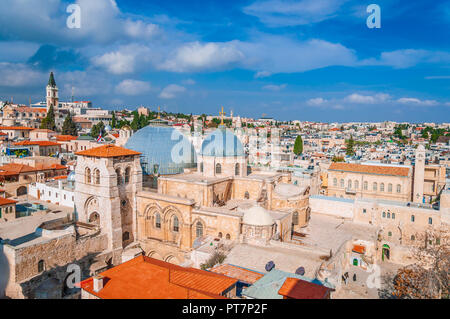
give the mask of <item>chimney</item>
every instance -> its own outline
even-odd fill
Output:
[[[104,277],[100,275],[98,275],[93,277],[93,288],[94,292],[99,292],[102,288],[103,290],[104,278]]]

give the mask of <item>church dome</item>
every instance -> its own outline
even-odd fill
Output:
[[[196,167],[196,153],[192,144],[186,136],[178,130],[167,126],[153,126],[149,125],[141,129],[130,137],[124,147],[130,149],[137,151],[142,153],[141,158],[142,168],[145,174],[150,174],[158,173],[162,175],[166,175],[183,173],[185,168],[189,168]]]
[[[270,214],[267,210],[260,206],[254,206],[250,208],[246,210],[245,210],[243,218],[243,223],[248,225],[261,226],[269,226],[273,225],[274,221]]]
[[[229,130],[223,127],[217,129],[205,137],[201,147],[200,154],[204,156],[229,157],[245,156],[244,148],[238,137]]]
[[[104,129],[105,129],[106,132],[110,132],[112,129],[112,127],[110,125],[106,125]]]

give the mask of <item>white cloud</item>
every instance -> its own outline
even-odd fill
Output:
[[[427,76],[424,78],[428,80],[441,79],[450,79],[450,75],[446,75],[448,76]]]
[[[257,72],[254,76],[254,78],[263,78],[268,77],[272,74],[270,72],[266,71],[261,71]]]
[[[180,47],[173,53],[171,57],[164,62],[160,67],[161,69],[176,72],[200,71],[225,68],[242,60],[244,56],[235,46],[232,42],[214,43],[213,42],[207,43],[193,42]]]
[[[48,78],[48,74],[43,72],[34,70],[25,64],[7,63],[0,63],[0,86],[22,88],[20,87],[35,86],[42,85]]]
[[[450,53],[446,52],[438,51],[434,51],[415,49],[404,49],[387,52],[382,52],[379,59],[375,59],[373,58],[360,61],[359,65],[382,65],[389,66],[400,69],[404,68],[408,68],[416,65],[422,63],[450,63]]]
[[[417,98],[404,97],[398,99],[397,102],[404,104],[414,105],[431,106],[438,104],[439,103],[435,100],[421,100]]]
[[[149,82],[134,80],[130,79],[126,79],[119,83],[115,88],[116,93],[125,95],[129,95],[133,96],[142,94],[147,93],[151,90],[151,86]]]
[[[134,44],[123,46],[118,49],[118,50],[106,53],[100,56],[97,56],[91,59],[92,63],[96,66],[102,67],[112,74],[119,74],[134,73],[139,68],[140,69],[151,61],[152,57],[152,51],[147,47],[142,45]]]
[[[182,93],[186,91],[186,89],[185,87],[174,84],[170,84],[162,90],[159,96],[161,98],[166,99],[170,99],[175,98],[177,94]]]
[[[307,104],[311,106],[319,106],[324,104],[328,102],[326,99],[319,97],[317,98],[312,98],[307,101]]]
[[[192,79],[187,79],[183,81],[183,84],[190,85],[195,85],[196,83],[196,81]]]
[[[390,95],[381,93],[373,95],[363,95],[355,93],[352,93],[343,99],[347,102],[361,104],[372,104],[377,103],[384,102],[390,99]]]
[[[271,27],[294,26],[315,23],[325,20],[333,16],[340,7],[346,1],[340,0],[264,0],[262,1],[257,1],[243,9],[244,13],[258,17],[262,23],[266,24]]]
[[[275,91],[279,91],[283,89],[287,86],[286,84],[276,85],[271,84],[263,86],[263,90]]]

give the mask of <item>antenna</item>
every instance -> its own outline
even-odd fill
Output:
[[[74,100],[74,88],[72,85],[72,92],[71,101],[73,104]]]

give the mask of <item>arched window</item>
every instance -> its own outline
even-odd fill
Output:
[[[292,220],[292,222],[294,225],[298,225],[299,220],[298,220],[299,218],[297,210],[296,212],[294,212]]]
[[[173,230],[174,232],[178,232],[179,230],[179,221],[177,216],[174,216],[173,219]]]
[[[392,236],[392,232],[390,230],[388,233],[389,238],[390,237]]]
[[[125,184],[128,184],[130,182],[131,168],[129,167],[127,167],[125,171]]]
[[[428,224],[432,225],[430,224],[432,224],[432,219],[430,216],[428,219]]]
[[[392,213],[392,219],[395,219],[395,213]]]
[[[413,215],[411,215],[411,222],[414,222],[415,220],[415,216]]]
[[[388,185],[388,191],[390,194],[391,192],[392,194],[393,186],[390,182]]]
[[[240,168],[238,163],[236,163],[235,166],[235,176],[239,176],[240,172]]]
[[[396,189],[397,193],[401,193],[401,185],[399,184],[397,184]]]
[[[216,165],[215,172],[217,174],[221,174],[222,170],[221,171],[221,166],[218,162]]]
[[[40,260],[38,263],[38,272],[40,273],[44,271],[45,265],[43,260]]]
[[[90,168],[86,168],[85,171],[85,183],[90,184],[92,182],[91,177],[91,172]]]
[[[155,216],[155,227],[159,229],[161,228],[161,217],[159,213],[156,213]]]
[[[415,236],[413,235],[411,235],[411,241],[414,241],[415,240]]]
[[[129,240],[130,236],[129,237],[129,232],[124,232],[123,235],[123,241],[125,241]]]
[[[249,193],[247,190],[244,195],[244,199],[249,199]]]
[[[352,189],[352,181],[350,180],[348,180],[348,186],[347,184],[348,188],[348,189]]]
[[[366,180],[364,183],[364,190],[368,190],[368,183]]]
[[[232,239],[231,238],[230,234],[226,234],[226,239],[228,240]]]
[[[219,238],[222,238],[223,236],[222,232],[219,232],[218,235]]]
[[[354,186],[356,190],[359,188],[359,184],[358,180],[355,180],[354,182]]]
[[[344,179],[341,179],[340,182],[340,187],[343,188],[344,188]]]
[[[333,186],[336,186],[337,188],[337,178],[334,178],[333,181]]]
[[[118,168],[116,169],[117,181],[117,185],[123,184],[122,183],[122,179],[121,172],[120,168]]]
[[[381,183],[380,186],[380,191],[383,192],[384,192],[385,187],[384,189],[384,183]]]
[[[97,169],[96,168],[94,175],[95,173],[95,184],[99,185],[100,183],[100,171]]]
[[[390,212],[387,213],[387,218],[390,218],[391,216]]]
[[[196,224],[196,238],[202,237],[203,235],[203,225],[199,220]]]
[[[373,191],[377,191],[377,187],[378,189],[377,184],[375,181],[373,184]]]
[[[203,172],[204,170],[204,166],[203,162],[201,163],[200,164],[200,172]]]
[[[386,217],[386,213],[384,211],[382,214],[383,218],[385,218]]]

